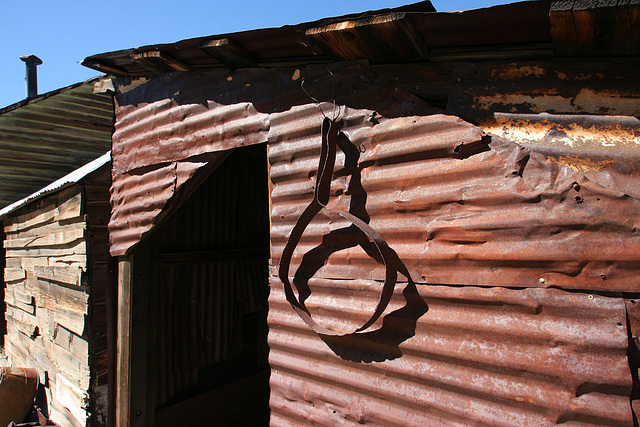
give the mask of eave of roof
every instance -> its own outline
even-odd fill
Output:
[[[0,219],[48,194],[62,189],[68,186],[78,183],[85,177],[111,161],[111,152],[109,151],[96,159],[57,180],[36,192],[18,201],[11,204],[0,210]]]
[[[529,1],[468,11],[436,12],[429,1],[392,9],[388,9],[332,18],[280,28],[259,29],[183,40],[170,44],[160,44],[94,55],[84,59],[83,66],[118,75],[138,76],[176,71],[197,70],[224,70],[248,67],[296,66],[305,64],[365,59],[372,64],[383,64],[459,60],[487,57],[548,57],[553,55],[553,49],[549,14],[551,1]]]
[[[110,149],[114,117],[112,93],[94,93],[94,84],[99,83],[100,77],[89,80],[21,101],[0,110],[0,209],[28,195],[79,167],[97,158]]]

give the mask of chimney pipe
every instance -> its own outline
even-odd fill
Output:
[[[37,66],[43,63],[41,59],[34,55],[26,55],[19,58],[26,63],[26,97],[29,98],[37,96],[38,92],[37,85]]]

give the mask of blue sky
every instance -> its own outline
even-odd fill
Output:
[[[261,28],[276,27],[350,13],[394,7],[412,3],[417,0],[309,0],[305,1],[283,0],[270,1],[242,0],[229,1],[211,0],[184,0],[171,2],[166,0],[116,1],[96,2],[92,0],[2,0],[0,7],[0,39],[2,43],[0,50],[0,109],[25,98],[25,66],[19,57],[23,55],[34,54],[43,60],[44,64],[38,67],[38,93],[44,93],[99,75],[96,71],[84,67],[79,64],[85,57],[95,54],[151,44],[168,43],[188,38]],[[437,11],[472,9],[511,2],[494,0],[431,1]]]

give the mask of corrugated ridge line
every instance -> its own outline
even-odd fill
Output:
[[[554,276],[552,285],[596,289],[622,289],[633,285],[633,264],[638,262],[638,253],[627,250],[637,239],[634,232],[639,201],[590,183],[578,174],[549,162],[544,157],[501,141],[493,141],[490,150],[465,159],[453,158],[459,134],[453,131],[453,139],[447,138],[452,149],[447,159],[445,150],[440,150],[441,158],[422,160],[431,147],[428,139],[413,131],[422,127],[409,125],[403,138],[408,144],[388,144],[384,154],[391,160],[402,159],[402,164],[379,162],[363,169],[362,182],[367,192],[367,210],[372,219],[370,224],[381,233],[411,268],[422,263],[420,274],[435,281],[446,280],[444,270],[432,277],[424,271],[430,262],[447,261],[447,266],[463,260],[475,263],[477,269],[482,270],[482,262],[516,263],[530,272],[525,283],[529,286],[542,286],[535,281],[547,274]],[[283,161],[273,162],[271,171],[274,176],[272,244],[276,262],[291,228],[312,197],[316,166],[311,150],[305,150],[311,157],[296,157],[292,163],[277,148],[287,142],[271,145],[270,153]],[[320,242],[322,235],[347,223],[322,210],[303,235],[299,254]],[[334,181],[334,196],[329,205],[347,211],[350,198],[338,186],[338,177]],[[357,248],[335,255],[330,263],[335,266],[341,259],[364,260]],[[503,278],[499,283],[486,268],[487,277],[475,283],[517,284],[517,279]],[[380,124],[373,129],[381,129],[380,140],[392,140],[396,131],[384,132],[393,127]],[[529,158],[522,177],[518,175],[518,158]],[[385,144],[379,144],[368,157],[373,161]],[[468,278],[457,277],[458,283],[467,283]],[[574,279],[584,269],[583,280]],[[601,215],[602,209],[607,209],[608,216]],[[535,266],[531,262],[547,263]],[[383,277],[379,268],[377,278]],[[413,118],[418,123],[424,118]],[[378,133],[371,137],[377,141]],[[349,277],[332,275],[324,277]],[[458,274],[464,276],[458,267]]]
[[[490,309],[472,311],[469,307],[475,303],[467,300],[455,302],[444,302],[435,298],[424,297],[433,311],[421,319],[430,323],[419,324],[417,330],[420,334],[402,347],[415,352],[453,358],[459,357],[455,352],[461,349],[460,344],[448,346],[442,343],[464,341],[464,337],[482,337],[482,341],[494,341],[500,347],[507,347],[506,342],[516,348],[505,348],[493,355],[485,354],[467,345],[468,356],[478,364],[499,367],[515,374],[522,362],[510,357],[529,347],[535,350],[526,353],[531,361],[537,358],[545,361],[532,367],[529,371],[551,378],[555,376],[576,382],[599,381],[603,384],[623,384],[629,379],[624,358],[626,350],[624,327],[618,325],[622,319],[618,300],[618,311],[605,309],[596,311],[600,317],[592,316],[583,307],[583,315],[578,322],[575,307],[549,308],[543,314],[514,316],[500,312],[502,307],[497,304]],[[360,307],[344,304],[331,295],[315,295],[318,290],[312,286],[317,303],[308,307],[318,322],[327,325],[331,323],[344,325],[350,323],[357,325],[363,324],[372,311],[362,312]],[[571,362],[564,362],[562,354],[556,354],[557,346],[571,349],[575,346],[592,349],[597,353],[622,355],[622,363],[614,375],[613,364],[610,371],[602,372],[595,360],[602,355],[593,356],[593,372],[583,367],[574,368]],[[294,312],[287,313],[288,304],[275,302],[274,306],[283,312],[282,322],[276,326],[290,328],[300,324]],[[510,329],[517,325],[526,325],[527,334],[520,334]],[[564,367],[564,377],[553,371],[560,366]],[[420,285],[420,290],[423,295],[432,289]],[[558,311],[564,308],[573,314],[564,316]],[[285,298],[274,287],[274,296]],[[425,353],[425,347],[416,347],[425,343],[430,350]],[[469,312],[473,312],[481,320],[473,319]],[[400,301],[399,292],[396,292],[396,306]],[[443,337],[442,341],[433,338],[432,334]],[[553,294],[552,290],[540,290],[546,294]],[[552,324],[553,330],[545,330]],[[341,288],[348,291],[350,287]],[[589,333],[596,337],[588,337]],[[435,287],[440,290],[447,288]]]
[[[539,323],[543,306],[541,302],[537,300],[514,304],[507,301],[484,305],[481,301],[467,299],[462,303],[453,299],[444,299],[437,293],[441,286],[425,285],[419,287],[420,291],[430,302],[440,308],[446,305],[453,315],[435,318],[430,317],[438,327],[454,328],[460,332],[473,330],[479,326],[488,331],[487,335],[498,334],[505,338],[519,337],[523,341],[525,337],[513,330],[505,329],[505,325],[510,325],[516,322],[528,325],[526,341],[536,342],[543,340],[559,343],[609,348],[615,343],[620,345],[625,336],[625,330],[610,318],[619,313],[619,303],[610,307],[602,308],[604,298],[595,296],[590,300],[584,295],[580,295],[581,299],[593,301],[598,298],[594,305],[599,304],[599,310],[597,315],[587,311],[593,309],[589,303],[583,303],[581,318],[576,318],[575,312],[565,312],[563,306],[553,307],[553,302],[550,295],[545,299],[546,309],[545,315],[552,316],[553,322],[562,322],[551,331],[546,328],[544,323]],[[367,318],[367,313],[375,307],[382,286],[380,282],[355,280],[349,281],[313,279],[308,283],[314,292],[306,301],[307,307],[313,311],[315,306],[323,310],[318,316],[332,318],[339,317],[340,313],[349,313],[349,318],[344,320],[356,323]],[[396,290],[396,298],[390,305],[386,313],[400,308],[402,301],[400,291],[403,287],[400,283]],[[503,305],[510,305],[509,310],[498,317],[486,317],[489,312]],[[283,294],[277,296],[283,298],[281,302],[273,302],[287,308]],[[538,293],[554,294],[554,290],[538,290]],[[574,331],[589,330],[579,335]],[[464,305],[451,306],[452,301]],[[481,316],[480,320],[473,320],[474,315]],[[478,292],[482,292],[481,288],[473,288]],[[625,344],[618,349],[627,349]],[[608,319],[603,320],[605,313]]]
[[[132,108],[128,106],[118,107],[118,120],[113,138],[114,156],[119,161],[115,166],[116,170],[128,170],[160,162],[180,160],[193,156],[213,151],[218,151],[244,145],[266,142],[268,129],[268,114],[258,112],[250,102],[239,102],[229,105],[215,102],[213,94],[218,91],[218,82],[214,81],[192,93],[180,93],[178,101],[165,99],[137,108]],[[202,98],[205,93],[212,95],[205,101],[196,98]],[[128,149],[136,146],[135,150]]]
[[[427,395],[453,392],[485,401],[486,410],[495,410],[496,400],[508,406],[503,415],[519,411],[522,406],[542,417],[552,408],[558,417],[569,410],[568,403],[572,403],[579,414],[624,422],[629,398],[623,393],[630,386],[626,364],[625,332],[615,322],[623,319],[624,311],[617,299],[598,298],[596,309],[580,308],[590,304],[577,301],[572,294],[551,290],[535,290],[539,301],[556,301],[558,311],[562,314],[563,303],[574,316],[578,310],[591,319],[589,331],[564,324],[567,319],[580,324],[568,315],[565,319],[545,318],[545,306],[538,315],[522,317],[518,323],[526,325],[520,339],[504,337],[517,335],[518,328],[512,319],[490,319],[503,309],[501,305],[489,306],[477,312],[478,316],[492,325],[489,329],[476,321],[471,325],[455,313],[456,308],[464,313],[465,307],[448,307],[444,299],[430,305],[430,311],[420,319],[417,335],[402,346],[403,357],[383,364],[354,365],[340,360],[311,332],[283,301],[282,290],[272,287],[270,306],[270,346],[272,350],[270,361],[276,374],[282,369],[308,383],[309,376],[324,383],[332,392],[352,374],[335,372],[337,369],[364,370],[362,384],[375,385],[374,389],[362,388],[358,392],[361,396],[381,393],[383,400],[410,406],[418,404],[417,413],[424,412],[423,403],[415,403],[427,390],[399,397],[395,393],[404,388],[390,380],[413,383],[413,387],[433,388]],[[613,329],[621,330],[596,346],[581,339],[591,333],[606,337],[608,332],[600,331],[604,322],[598,321],[606,312]],[[541,333],[546,327],[554,331],[547,334],[547,345],[530,336],[531,319],[538,322]],[[569,337],[564,351],[558,354],[553,336],[559,326]],[[578,386],[592,381],[601,381],[602,386],[595,386],[594,392],[575,398]],[[451,298],[460,298],[457,304],[474,304],[454,289]],[[371,373],[394,384],[380,384],[367,378]],[[438,319],[445,324],[431,325],[431,319],[439,310],[444,310]],[[613,386],[621,395],[599,396]],[[448,288],[438,287],[430,293],[442,296]],[[362,387],[358,381],[350,379],[348,387]],[[316,370],[308,368],[315,360],[319,363]],[[457,397],[454,402],[468,402],[468,398]],[[527,291],[507,291],[516,295],[532,292]],[[277,384],[277,375],[272,375],[272,387]],[[472,412],[458,415],[474,419]],[[496,334],[494,327],[503,329],[503,334]],[[545,368],[539,372],[539,363],[544,361]],[[523,423],[532,423],[531,413]],[[446,337],[437,332],[447,329]],[[335,308],[335,301],[331,299],[330,308]],[[461,326],[450,330],[455,322]],[[282,359],[291,359],[286,363],[281,365]],[[434,405],[440,398],[432,397]],[[500,419],[483,420],[494,423]],[[598,310],[603,303],[605,312]],[[495,290],[486,290],[490,296]],[[602,365],[611,368],[602,371]],[[338,369],[334,364],[345,366]]]

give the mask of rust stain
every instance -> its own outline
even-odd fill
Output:
[[[610,116],[601,123],[580,122],[577,116],[573,122],[569,116],[561,116],[546,114],[531,115],[519,114],[504,114],[496,113],[492,118],[480,119],[479,124],[486,132],[498,135],[519,143],[525,143],[533,141],[542,141],[548,144],[571,147],[599,147],[603,148],[628,147],[632,149],[640,146],[640,141],[635,124],[628,125],[624,122],[634,120],[623,116]]]
[[[546,76],[547,70],[541,66],[529,65],[524,66],[514,66],[513,68],[497,69],[492,70],[491,77],[495,80],[516,80],[525,77],[533,76],[539,78]]]
[[[557,158],[551,157],[549,158],[561,165],[569,168],[579,173],[587,173],[591,171],[596,171],[601,169],[613,163],[615,161],[608,159],[609,160],[596,161],[586,158],[582,158],[575,156],[568,155],[564,155]]]

